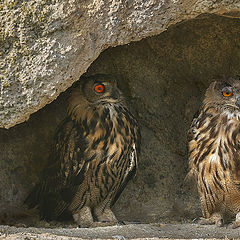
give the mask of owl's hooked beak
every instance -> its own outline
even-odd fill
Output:
[[[120,98],[120,94],[119,90],[115,88],[112,92],[111,95],[112,98],[116,100]]]
[[[237,97],[236,105],[240,108],[240,97]]]

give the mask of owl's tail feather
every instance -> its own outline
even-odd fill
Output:
[[[24,204],[28,206],[29,209],[36,208],[40,209],[39,210],[41,219],[43,219],[49,221],[58,219],[63,213],[67,208],[69,204],[64,201],[59,193],[55,192],[48,193],[44,193],[40,191],[39,186],[35,186],[33,190],[30,193],[24,202]]]
[[[39,206],[40,214],[41,218],[48,221],[55,220],[59,219],[65,211],[67,209],[68,205],[61,197],[61,195],[57,193],[52,193],[45,195],[43,199],[41,201]]]
[[[40,197],[38,193],[39,191],[38,192],[38,188],[36,185],[27,197],[24,202],[24,204],[28,206],[29,209],[36,207],[39,203],[39,197]]]

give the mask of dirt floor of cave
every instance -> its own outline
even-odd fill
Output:
[[[22,239],[26,240],[39,239],[55,239],[59,240],[72,239],[117,239],[121,240],[130,239],[196,239],[240,239],[240,229],[229,229],[225,226],[220,228],[215,226],[194,224],[186,223],[188,224],[171,224],[156,223],[152,224],[130,224],[117,226],[90,228],[63,227],[59,228],[34,228],[32,227],[26,228],[0,225],[0,239]]]

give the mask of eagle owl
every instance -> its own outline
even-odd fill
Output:
[[[97,75],[88,77],[81,77],[79,83],[75,86],[70,94],[68,106],[68,116],[62,123],[57,131],[55,138],[55,143],[49,157],[48,166],[43,171],[39,182],[30,193],[25,202],[31,208],[37,206],[43,219],[48,220],[59,219],[63,214],[67,212],[71,214],[76,223],[83,227],[90,227],[97,223],[104,222],[111,224],[117,223],[117,219],[111,209],[128,182],[136,173],[139,150],[140,150],[140,133],[137,121],[126,107],[122,93],[117,87],[116,82],[113,77],[106,75]]]
[[[224,220],[224,213],[229,212],[236,214],[236,219],[228,226],[235,228],[240,226],[240,79],[230,78],[226,80],[218,80],[211,83],[205,94],[204,100],[198,116],[194,118],[188,133],[189,141],[189,164],[190,168],[189,175],[193,176],[197,183],[203,217],[198,221],[202,224],[215,224],[222,227]]]

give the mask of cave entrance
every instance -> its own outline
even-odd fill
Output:
[[[119,219],[127,221],[138,221],[144,223],[167,221],[175,221],[179,222],[188,221],[201,214],[197,194],[192,189],[192,185],[184,184],[184,179],[188,168],[186,134],[194,113],[198,110],[205,90],[213,79],[224,76],[235,76],[239,74],[240,64],[240,25],[238,19],[213,15],[202,15],[197,18],[174,25],[160,35],[151,37],[127,45],[106,49],[91,65],[86,74],[90,75],[99,73],[117,75],[119,76],[119,85],[126,97],[128,104],[138,119],[142,129],[142,151],[136,178],[130,182],[113,209]],[[0,170],[0,193],[1,197],[0,210],[4,213],[20,205],[46,162],[49,149],[56,127],[65,116],[65,104],[68,90],[55,101],[31,116],[28,122],[23,123],[8,130],[0,129],[2,149],[1,155],[4,161]]]

